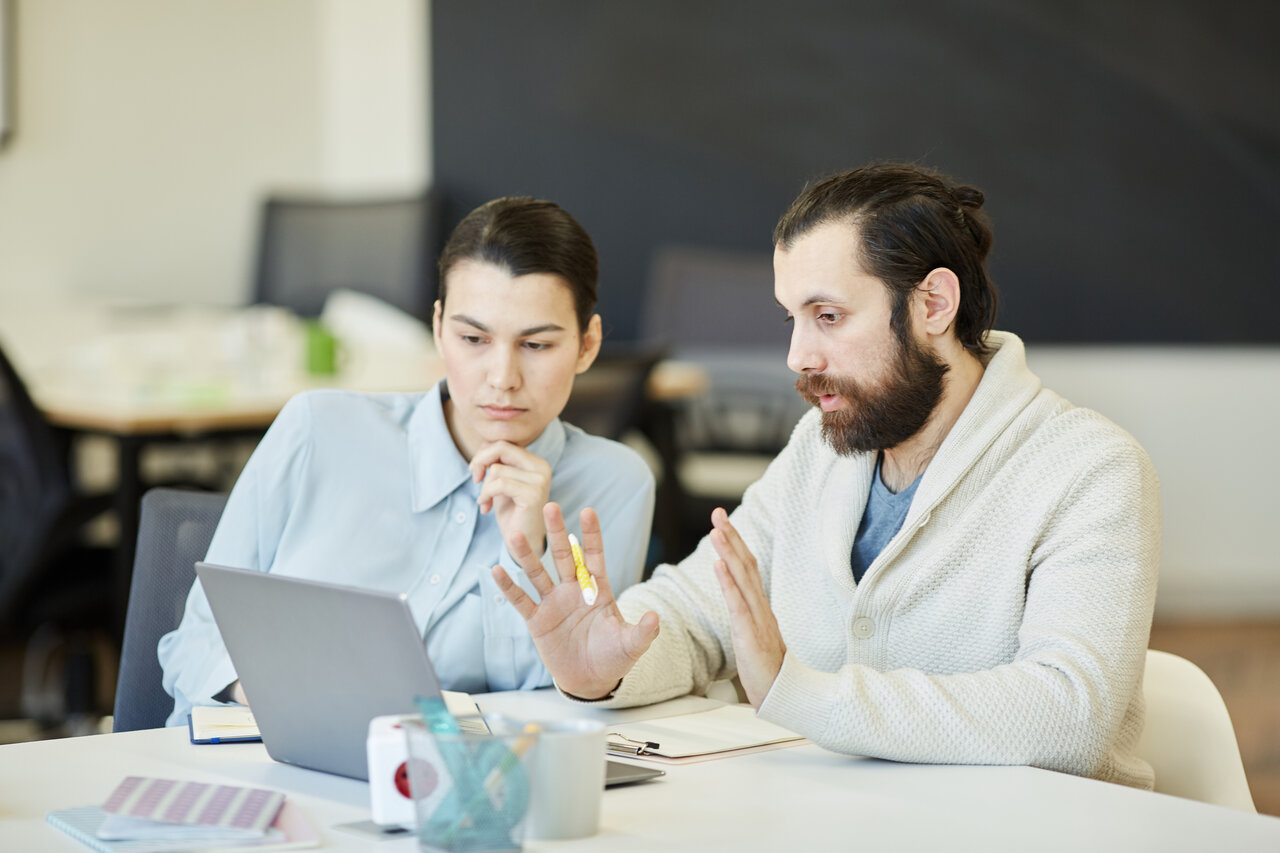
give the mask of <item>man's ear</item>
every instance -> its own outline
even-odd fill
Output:
[[[575,373],[580,374],[586,371],[596,359],[602,343],[602,322],[599,314],[594,314],[587,324],[587,328],[582,335],[580,350]]]
[[[958,278],[952,270],[944,267],[934,268],[916,287],[915,299],[916,327],[931,335],[941,335],[953,326],[960,302],[960,287]]]
[[[433,339],[437,352],[441,352],[442,318],[442,304],[439,300],[435,300],[433,309],[432,328]]]

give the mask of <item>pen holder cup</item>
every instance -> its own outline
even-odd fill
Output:
[[[471,853],[475,851],[522,851],[534,777],[534,766],[538,733],[522,733],[502,736],[432,733],[419,718],[402,722],[406,737],[408,786],[414,805],[419,849],[433,853]]]

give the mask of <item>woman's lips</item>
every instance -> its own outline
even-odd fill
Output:
[[[521,408],[498,406],[483,406],[482,409],[488,417],[497,420],[508,420],[516,418],[523,414],[526,410]]]

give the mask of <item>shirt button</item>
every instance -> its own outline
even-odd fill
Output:
[[[853,632],[855,636],[860,639],[867,639],[873,636],[875,630],[875,626],[873,620],[867,617],[858,617],[853,624]]]
[[[502,593],[494,593],[493,599],[496,604],[503,604],[506,600]]]
[[[441,576],[438,574],[433,574],[429,579],[430,584],[435,585],[439,584],[441,580]]]
[[[463,524],[466,520],[467,517],[465,512],[459,511],[455,516],[455,522],[458,524]]]

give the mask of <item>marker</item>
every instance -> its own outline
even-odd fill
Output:
[[[582,591],[584,601],[589,607],[595,603],[597,596],[597,588],[594,580],[587,569],[579,542],[574,534],[570,533],[568,537],[576,570],[576,576]]]

